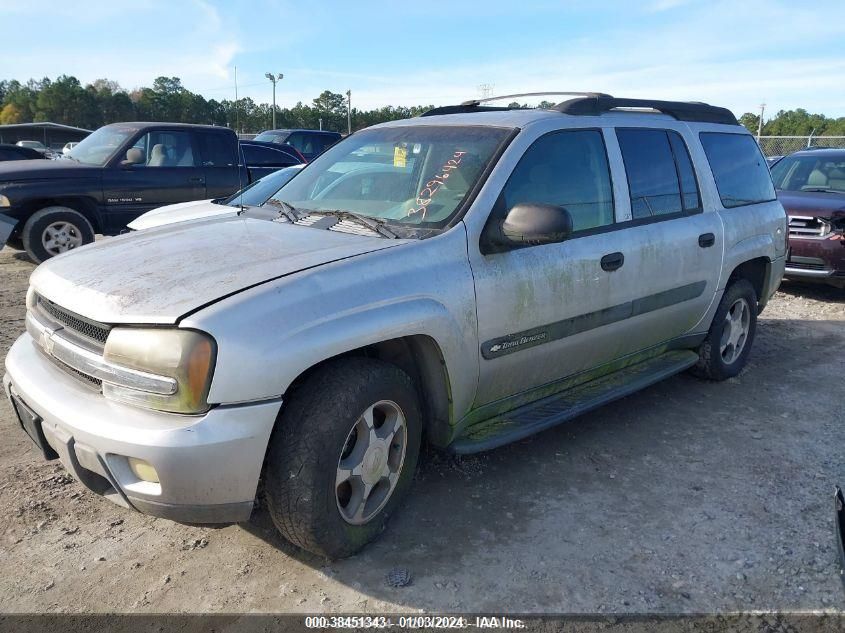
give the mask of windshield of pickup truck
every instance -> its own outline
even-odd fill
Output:
[[[845,152],[820,155],[806,155],[786,156],[779,161],[771,168],[772,178],[777,189],[787,191],[807,191],[841,193],[845,193]]]
[[[458,213],[499,148],[509,136],[511,129],[479,126],[431,126],[415,125],[368,129],[352,135],[326,151],[269,200],[287,203],[300,212],[348,212],[392,223],[419,225],[432,228],[442,228]]]
[[[107,126],[96,130],[68,152],[67,157],[78,162],[89,165],[104,166],[119,148],[125,143],[128,138],[137,132],[137,128],[126,126]]]

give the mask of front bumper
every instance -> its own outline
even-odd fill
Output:
[[[45,439],[58,455],[64,467],[85,486],[119,504],[145,513],[183,522],[200,523],[220,523],[244,521],[250,516],[267,444],[281,404],[280,400],[240,405],[218,406],[199,417],[158,412],[112,402],[57,367],[38,350],[29,334],[24,334],[14,343],[7,356],[3,385],[8,398],[14,393],[40,418]],[[128,457],[145,460],[157,470],[159,483],[140,480],[128,466]]]
[[[785,277],[805,281],[818,281],[841,287],[845,286],[845,241],[839,233],[825,238],[797,238],[790,235],[790,255],[785,267]]]

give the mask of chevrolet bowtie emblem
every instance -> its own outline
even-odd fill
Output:
[[[49,330],[45,330],[41,332],[39,343],[46,353],[52,355],[53,349],[54,348],[53,331]]]

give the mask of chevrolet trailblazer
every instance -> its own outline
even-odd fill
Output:
[[[687,369],[711,381],[737,376],[750,355],[758,315],[781,282],[786,250],[786,217],[757,144],[728,110],[704,104],[615,98],[599,93],[558,93],[573,97],[550,109],[510,109],[469,102],[363,130],[338,143],[309,164],[265,204],[230,217],[177,224],[120,236],[53,258],[34,270],[27,298],[26,330],[7,355],[4,385],[24,428],[47,459],[58,458],[72,475],[90,489],[130,509],[185,522],[238,522],[250,518],[260,479],[273,522],[287,540],[329,558],[351,555],[377,536],[410,487],[422,441],[460,453],[486,451],[553,426]]]

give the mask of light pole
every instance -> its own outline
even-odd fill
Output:
[[[284,76],[282,73],[278,73],[275,77],[273,73],[267,72],[269,73],[265,73],[265,77],[269,79],[273,84],[272,127],[274,130],[276,127],[276,84],[278,80],[282,80]]]
[[[348,135],[351,134],[351,90],[346,90],[347,102],[347,109],[348,131]]]
[[[763,118],[765,110],[766,104],[760,104],[760,114],[758,124],[757,139],[758,143],[759,143],[763,125]]]

